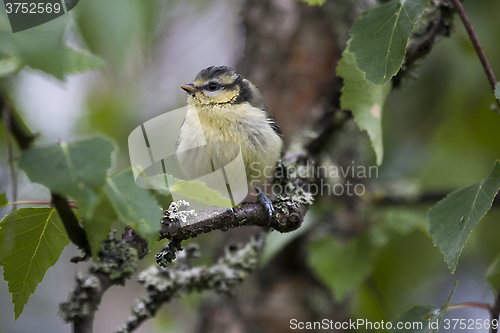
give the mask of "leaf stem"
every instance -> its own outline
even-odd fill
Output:
[[[460,1],[461,0],[450,0],[453,4],[463,23],[468,33],[472,43],[477,53],[493,91],[494,93],[497,82],[495,76],[482,47],[477,36],[469,19]],[[500,100],[496,99],[497,103],[500,108]],[[500,109],[497,109],[496,112],[500,115]]]
[[[6,204],[5,205],[5,206],[14,205],[48,205],[52,204],[51,201],[14,201]],[[78,207],[74,202],[73,200],[68,200],[68,202],[69,206],[73,208],[78,209]]]
[[[453,304],[455,305],[450,305],[448,308],[448,310],[463,308],[476,308],[485,310],[489,311],[491,310],[491,306],[489,304],[480,302],[462,302],[464,303]]]

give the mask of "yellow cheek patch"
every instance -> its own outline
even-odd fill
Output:
[[[218,94],[210,98],[213,102],[214,103],[225,103],[229,102],[237,97],[239,93],[239,87],[236,87],[236,89],[228,90],[224,89],[220,90]]]
[[[228,89],[222,89],[216,92],[212,93],[206,92],[206,93],[202,91],[195,94],[195,100],[198,100],[200,104],[212,104],[227,103],[231,102],[235,100],[239,94],[240,90],[239,86],[235,86]]]

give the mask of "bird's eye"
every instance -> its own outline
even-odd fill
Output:
[[[210,91],[214,91],[218,89],[219,89],[219,84],[213,82],[209,84],[208,83],[208,88]]]

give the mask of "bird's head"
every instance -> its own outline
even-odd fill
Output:
[[[211,66],[200,71],[192,83],[180,86],[180,87],[190,94],[189,100],[195,104],[200,105],[235,104],[241,103],[245,98],[248,88],[248,83],[238,74],[234,72],[231,68],[224,66],[217,67]]]

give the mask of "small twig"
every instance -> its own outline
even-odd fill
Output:
[[[50,201],[40,201],[34,200],[36,201],[15,201],[9,202],[4,206],[15,205],[50,205],[53,203]],[[73,208],[78,209],[78,207],[74,202],[73,200],[68,200],[68,202],[69,206]]]
[[[473,308],[482,309],[487,311],[491,311],[491,307],[489,304],[480,302],[462,302],[464,303],[460,303],[448,306],[448,310],[450,310],[464,308]]]
[[[165,267],[170,263],[176,259],[176,252],[181,251],[182,251],[181,243],[178,239],[174,238],[172,239],[171,239],[168,245],[163,250],[156,254],[156,261],[159,266],[164,267]]]
[[[491,87],[494,93],[496,86],[497,82],[495,76],[482,47],[470,21],[460,1],[461,0],[450,0],[453,4],[463,23],[468,33],[472,43],[477,53],[485,72]],[[500,100],[496,99],[497,103],[500,108]],[[500,109],[498,109],[496,110],[500,115]]]
[[[5,125],[16,141],[21,150],[27,149],[31,147],[34,143],[34,141],[37,136],[36,134],[31,133],[25,129],[17,118],[12,111],[12,104],[8,101],[0,91],[0,119],[2,119],[4,112],[8,112],[10,116],[8,118],[9,123]]]
[[[12,142],[9,132],[10,131],[6,131],[5,133],[7,149],[8,158],[8,162],[10,171],[12,191],[12,200],[14,203],[17,199],[17,180],[15,167],[14,162],[14,158]],[[12,116],[9,112],[4,112],[3,115],[4,119],[3,120],[6,125],[11,123],[9,118]],[[16,210],[16,204],[13,204],[12,211]]]
[[[89,251],[89,245],[85,231],[80,225],[77,218],[71,209],[70,205],[68,204],[68,200],[61,195],[53,193],[51,195],[51,201],[58,213],[69,237],[71,241],[81,249],[85,251]]]

